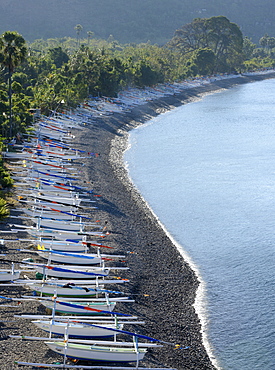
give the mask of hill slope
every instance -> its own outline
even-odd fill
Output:
[[[127,43],[137,43],[150,41],[154,43],[163,44],[171,38],[175,30],[197,17],[208,17],[220,15],[226,16],[230,21],[238,24],[241,28],[244,35],[252,38],[255,43],[267,32],[270,36],[275,36],[274,22],[275,18],[275,0],[192,0],[141,0],[32,0],[0,0],[0,33],[9,30],[15,30],[19,32],[29,41],[39,38],[50,38],[70,36],[75,37],[74,27],[80,23],[83,27],[82,37],[87,37],[87,31],[93,31],[98,38],[107,38],[111,33],[118,42]]]

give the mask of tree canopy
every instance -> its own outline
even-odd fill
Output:
[[[192,22],[182,26],[181,28],[177,30],[168,45],[168,47],[178,49],[184,54],[186,54],[203,49],[207,48],[212,50],[215,56],[215,63],[213,59],[213,70],[223,72],[231,71],[232,66],[236,66],[242,62],[243,35],[240,29],[236,24],[231,22],[225,16],[216,16],[218,17],[204,18],[196,18]]]
[[[9,107],[9,136],[11,139],[12,135],[14,126],[16,123],[16,119],[17,118],[13,119],[12,102],[12,74],[17,66],[21,64],[26,57],[27,51],[25,40],[20,34],[14,31],[7,31],[1,36],[0,41],[0,62],[3,66],[7,68],[8,72],[8,85]]]

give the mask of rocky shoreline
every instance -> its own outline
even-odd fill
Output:
[[[235,85],[275,77],[275,73],[266,75],[241,76],[236,78],[215,81],[212,83],[186,90],[179,94],[158,99],[137,107],[126,113],[117,113],[97,119],[96,123],[81,130],[73,132],[76,136],[74,145],[84,150],[101,153],[97,159],[84,159],[84,166],[80,168],[83,184],[89,183],[95,193],[101,195],[98,202],[98,210],[90,212],[107,225],[108,234],[104,243],[114,247],[114,251],[126,255],[125,262],[120,263],[131,268],[120,276],[131,279],[122,289],[136,301],[132,304],[117,306],[117,310],[136,315],[147,323],[142,326],[127,329],[170,343],[159,349],[149,350],[141,366],[154,367],[165,367],[181,369],[215,369],[204,346],[201,330],[201,324],[194,307],[196,293],[199,283],[197,276],[178,251],[129,179],[122,160],[123,153],[127,145],[127,140],[129,131],[161,113],[200,98],[205,94],[229,88]],[[4,370],[20,368],[13,364],[15,360],[38,362],[56,362],[61,359],[53,353],[41,342],[16,341],[8,338],[8,334],[20,334],[42,336],[40,331],[23,319],[14,319],[12,315],[20,313],[43,312],[38,303],[25,303],[15,308],[1,308],[0,339],[0,368]],[[21,247],[18,242],[7,243],[5,254],[18,262],[24,257],[15,250]],[[0,295],[19,296],[18,292],[25,289],[13,287],[5,289],[1,288]],[[6,225],[1,225],[3,230]]]

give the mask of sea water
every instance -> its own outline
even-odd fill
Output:
[[[198,303],[206,314],[201,320],[207,323],[207,338],[217,366],[225,370],[275,370],[275,320],[274,309],[275,305],[274,278],[275,246],[275,80],[271,79],[239,86],[206,96],[202,100],[187,104],[161,115],[130,133],[130,149],[124,154],[130,177],[161,222],[186,254],[191,258],[205,286],[204,299]]]

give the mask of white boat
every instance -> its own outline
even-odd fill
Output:
[[[3,282],[12,281],[16,280],[20,278],[20,270],[15,270],[13,266],[11,269],[0,269],[0,282]]]
[[[76,266],[78,267],[73,266],[55,265],[50,265],[34,264],[30,266],[37,272],[43,275],[51,277],[60,278],[66,277],[66,279],[78,279],[89,278],[93,279],[97,276],[108,276],[110,269],[102,267],[86,267]]]
[[[38,294],[45,296],[54,296],[56,295],[60,297],[76,297],[80,298],[89,297],[93,297],[104,292],[104,285],[94,286],[96,285],[77,286],[73,284],[65,284],[65,285],[54,283],[50,284],[48,283],[38,283],[26,284],[25,286],[34,291]]]
[[[100,264],[102,261],[102,257],[95,254],[85,254],[87,253],[82,254],[76,253],[70,253],[64,252],[67,254],[62,254],[52,253],[55,251],[36,251],[39,256],[49,261],[49,260],[58,263],[62,263],[76,265],[87,265]]]
[[[146,348],[128,347],[121,347],[102,345],[96,345],[98,344],[90,345],[67,342],[52,342],[48,341],[44,343],[51,349],[55,352],[65,356],[69,358],[78,359],[98,361],[111,362],[137,362],[143,359],[147,350]]]
[[[45,217],[55,219],[60,219],[69,221],[73,221],[77,217],[72,215],[64,213],[61,213],[57,211],[52,211],[41,208],[41,209],[35,207],[32,209],[23,209],[19,211],[21,211],[28,215],[32,218],[41,217]]]
[[[40,194],[47,195],[51,198],[53,196],[58,197],[76,198],[80,198],[80,196],[79,192],[74,191],[67,189],[62,190],[55,188],[51,187],[53,186],[48,186],[46,190],[46,188],[41,188],[33,189],[32,192],[37,196],[42,195]],[[84,199],[83,197],[83,200],[86,200],[86,198]]]
[[[33,154],[26,151],[18,152],[9,152],[5,151],[7,152],[1,152],[2,158],[7,159],[20,160],[24,160],[24,159],[32,157]]]
[[[82,222],[76,221],[70,221],[55,219],[50,219],[45,216],[40,217],[32,218],[31,217],[31,221],[37,225],[37,227],[56,229],[60,229],[69,231],[73,231],[84,232],[84,230],[88,228],[86,227],[93,228],[100,228],[100,224]]]
[[[90,265],[99,264],[103,262],[103,261],[107,259],[120,258],[125,258],[125,256],[113,255],[100,254],[99,251],[97,254],[87,253],[70,253],[64,252],[52,251],[48,250],[50,251],[33,251],[36,253],[41,257],[45,259],[53,261],[59,263],[63,263],[73,265]]]
[[[57,211],[68,212],[75,212],[79,207],[75,205],[68,205],[53,203],[54,202],[38,201],[37,199],[31,200],[30,201],[26,200],[19,199],[19,202],[25,203],[30,205],[30,206],[52,210],[53,209]]]
[[[70,242],[55,240],[56,241],[50,240],[45,240],[41,239],[37,241],[34,241],[33,245],[34,244],[37,248],[38,250],[42,250],[46,249],[56,251],[68,252],[77,253],[85,253],[89,252],[89,247],[85,244],[81,242]]]
[[[80,198],[74,197],[63,197],[63,198],[56,196],[58,197],[52,196],[38,195],[34,193],[29,196],[37,200],[47,202],[54,202],[60,204],[78,206],[80,205],[82,201],[83,201],[87,202],[88,200]]]
[[[98,237],[106,236],[103,233],[99,232],[92,232],[88,231],[84,232],[72,231],[56,229],[41,228],[31,227],[25,227],[25,228],[20,225],[21,230],[26,232],[34,237],[39,237],[44,238],[42,237],[53,238],[58,240],[71,241],[82,241],[89,236]],[[20,229],[11,229],[11,231],[20,231]],[[61,262],[63,261],[57,260],[57,262]],[[18,225],[14,225],[17,226],[18,228]]]
[[[123,330],[123,324],[104,324],[104,327],[87,323],[78,322],[72,322],[75,320],[67,321],[69,322],[60,321],[56,318],[53,320],[33,320],[32,323],[39,328],[43,330],[52,334],[64,336],[65,334],[69,337],[80,338],[94,338],[111,337],[115,335],[114,331],[107,329],[116,329]]]
[[[52,300],[41,300],[40,303],[46,308],[57,313],[65,314],[82,315],[94,315],[101,314],[103,311],[108,312],[112,312],[116,306],[116,302],[107,300],[103,301],[85,302],[64,302],[67,303],[72,303],[68,305],[61,304],[65,303],[59,299],[56,303]]]

